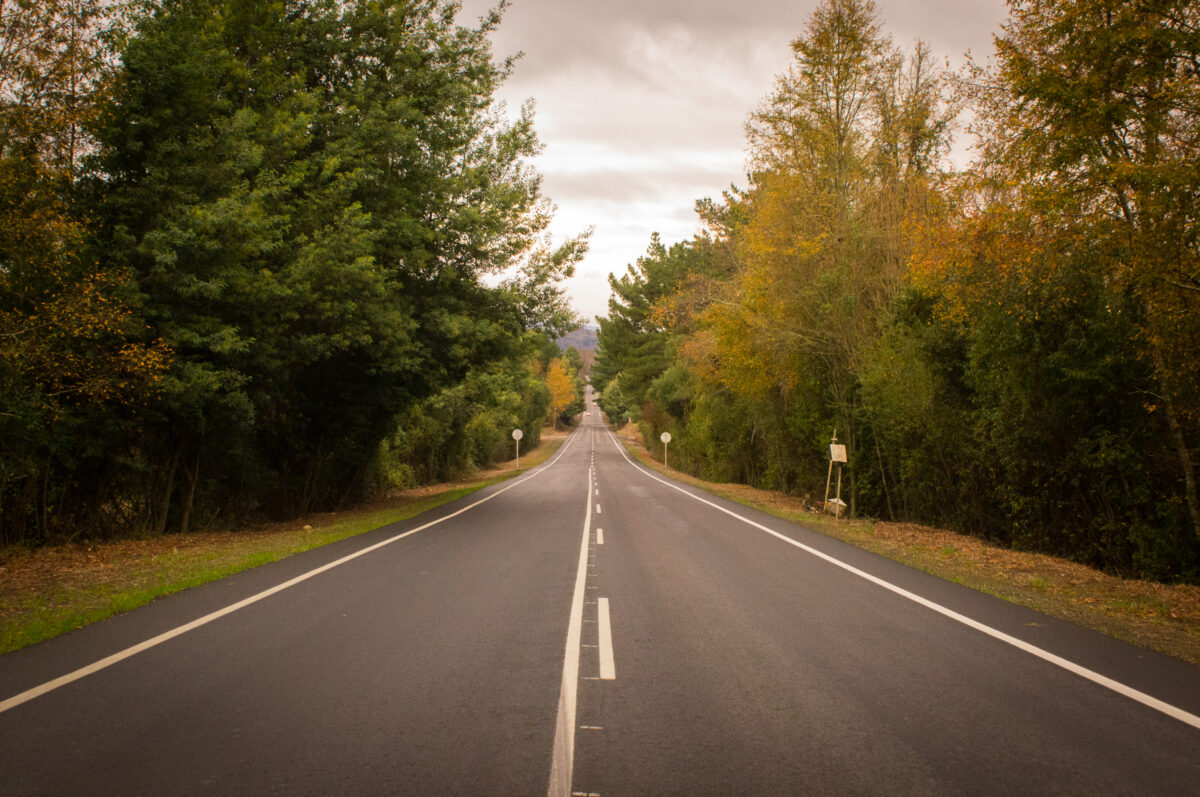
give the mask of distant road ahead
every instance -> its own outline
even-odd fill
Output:
[[[539,469],[409,521],[198,588],[54,640],[0,658],[0,794],[746,794],[1200,794],[1200,670],[945,582],[664,478],[632,463],[592,410],[558,455]]]

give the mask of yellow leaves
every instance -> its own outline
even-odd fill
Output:
[[[148,343],[130,341],[132,309],[115,299],[123,281],[105,272],[71,275],[66,258],[58,257],[42,269],[37,262],[22,262],[20,273],[3,275],[10,291],[16,278],[21,277],[21,294],[27,297],[24,307],[0,311],[0,360],[16,383],[47,397],[47,401],[140,401],[155,388],[171,362],[171,351],[161,339]]]
[[[551,392],[550,412],[552,417],[556,418],[562,411],[572,403],[576,396],[576,380],[565,361],[560,358],[555,358],[548,367],[546,374],[546,382]]]

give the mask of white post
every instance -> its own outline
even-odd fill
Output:
[[[842,477],[842,465],[840,462],[838,468],[839,476],[837,486],[837,509],[835,517],[840,520],[842,508],[842,502],[840,496]]]

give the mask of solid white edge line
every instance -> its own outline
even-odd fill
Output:
[[[588,497],[579,558],[569,620],[564,657],[563,673],[557,710],[550,776],[547,797],[568,797],[571,793],[573,774],[573,760],[583,605],[586,577],[592,501],[592,471],[588,470]]]
[[[619,452],[629,464],[647,476],[698,501],[722,512],[825,561],[920,605],[1110,690],[1200,730],[1200,716],[1196,715],[1015,637],[986,625],[848,564],[692,493],[655,475],[632,461],[612,432],[607,432]]]
[[[106,657],[76,670],[27,690],[0,702],[0,714],[29,701],[109,667],[131,657],[244,608],[339,566],[462,514],[541,474],[558,462],[574,440],[573,434],[550,462],[536,471],[452,513],[411,530],[394,536],[302,574],[287,581]]]
[[[600,678],[604,680],[615,680],[615,667],[612,638],[609,602],[609,598],[598,598],[598,610],[599,632],[598,638],[599,646],[598,650]]]

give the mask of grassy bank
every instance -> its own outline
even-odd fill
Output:
[[[810,528],[923,571],[1093,630],[1200,665],[1200,586],[1170,585],[1119,578],[1063,559],[999,547],[976,538],[909,523],[892,523],[862,519],[840,521],[808,510],[799,499],[777,492],[758,490],[744,485],[709,483],[668,468],[652,455],[629,426],[620,435],[628,448],[644,465],[739,503]]]
[[[11,651],[148,603],[154,599],[406,519],[526,471],[546,461],[562,443],[566,435],[544,434],[540,447],[522,455],[520,472],[510,462],[475,474],[470,480],[400,491],[385,500],[350,511],[317,515],[292,522],[230,532],[209,532],[100,543],[83,543],[39,549],[0,551],[0,653]]]

